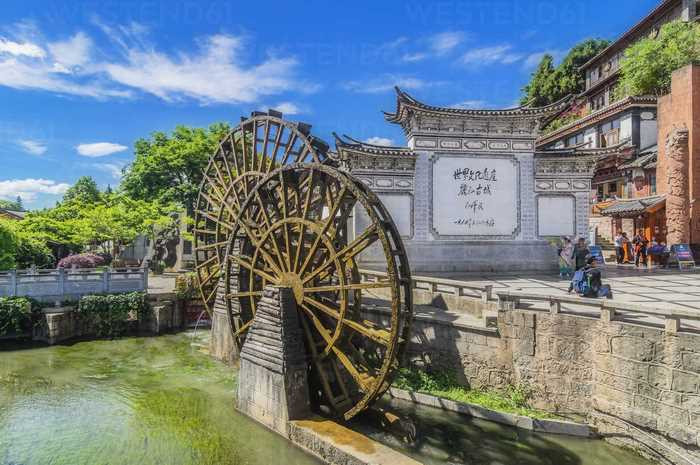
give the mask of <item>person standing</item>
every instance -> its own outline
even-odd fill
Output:
[[[575,267],[576,271],[577,271],[585,267],[587,259],[590,254],[590,251],[587,246],[584,238],[579,238],[579,239],[573,251],[573,258],[575,263]]]
[[[616,256],[617,264],[622,264],[624,261],[624,242],[623,244],[624,238],[622,232],[618,231],[614,239],[614,244],[616,252]]]
[[[570,238],[564,236],[562,248],[559,252],[560,279],[571,279],[573,272],[573,251],[574,247]]]
[[[640,258],[643,265],[647,267],[647,249],[648,241],[644,235],[644,231],[640,229],[637,233],[632,242],[634,246],[635,258],[635,266],[639,268]]]

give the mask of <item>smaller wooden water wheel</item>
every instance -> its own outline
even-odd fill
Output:
[[[245,119],[224,138],[205,169],[194,214],[194,246],[195,264],[200,286],[200,292],[208,313],[212,312],[228,239],[235,220],[240,214],[240,207],[250,192],[260,179],[278,167],[299,162],[324,162],[327,158],[328,144],[310,135],[311,126],[304,123],[295,123],[283,120],[281,113],[271,110],[267,113],[253,112],[250,118]]]
[[[349,419],[365,408],[387,389],[407,341],[412,311],[410,271],[401,239],[391,218],[379,199],[358,180],[331,167],[318,164],[294,164],[277,169],[260,180],[250,191],[231,227],[225,262],[225,297],[235,338],[241,346],[256,313],[256,307],[266,285],[273,284],[293,289],[311,363],[310,379],[312,400],[329,407],[340,417]],[[387,276],[378,280],[363,281],[357,265],[358,255],[371,252],[384,258]],[[353,237],[346,237],[348,222],[366,225]],[[386,300],[373,300],[381,305],[367,312],[367,306],[380,290]]]

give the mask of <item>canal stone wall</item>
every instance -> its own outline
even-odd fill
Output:
[[[500,310],[497,319],[497,327],[490,329],[451,324],[446,318],[439,321],[414,320],[412,340],[407,349],[407,363],[436,370],[456,371],[462,382],[474,388],[503,390],[512,385],[520,385],[532,389],[532,406],[548,411],[585,415],[601,434],[613,436],[619,442],[626,442],[664,463],[686,463],[676,452],[698,460],[700,453],[700,336],[692,333],[670,333],[660,329],[616,321],[609,322],[596,318],[520,310]]]

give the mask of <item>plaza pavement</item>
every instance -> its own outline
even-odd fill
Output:
[[[700,271],[684,271],[653,268],[649,270],[627,266],[607,265],[603,267],[603,283],[611,285],[615,301],[644,304],[654,308],[666,310],[679,309],[700,311]],[[415,272],[416,276],[429,276],[446,278],[468,282],[475,285],[493,285],[495,291],[508,289],[545,295],[565,295],[570,281],[560,280],[556,273],[547,274],[539,273],[498,274],[450,273],[427,273]]]

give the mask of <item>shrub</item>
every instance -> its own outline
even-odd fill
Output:
[[[149,318],[151,314],[151,309],[145,293],[141,292],[130,292],[132,293],[96,295],[83,296],[80,300],[77,312],[84,322],[92,325],[98,337],[117,337],[122,335],[127,331],[128,320],[136,318],[141,320]]]
[[[45,243],[34,238],[23,235],[18,235],[18,245],[15,258],[17,268],[24,269],[34,266],[41,268],[53,268],[55,261],[53,254],[49,248]]]
[[[32,300],[21,297],[0,297],[0,336],[4,336],[12,334],[24,333],[31,330],[33,326],[34,316],[34,311],[39,309],[34,305]]]
[[[0,270],[6,270],[15,268],[15,256],[17,249],[17,237],[10,226],[1,221],[0,222]]]
[[[72,268],[74,264],[79,268],[93,268],[104,265],[105,262],[103,257],[93,253],[84,253],[80,254],[76,254],[70,255],[60,260],[58,264],[58,268]]]
[[[198,296],[198,281],[197,274],[193,272],[182,274],[177,276],[175,282],[175,290],[176,296],[180,299],[192,299]]]

